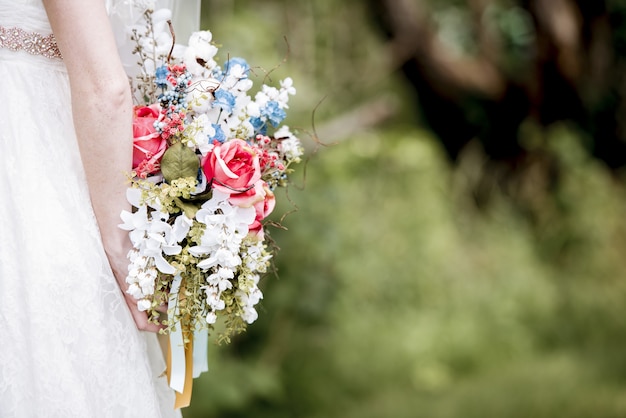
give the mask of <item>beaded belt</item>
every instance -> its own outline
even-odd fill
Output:
[[[55,39],[52,34],[45,36],[38,33],[25,31],[20,28],[7,28],[0,26],[0,48],[6,48],[13,51],[23,50],[33,55],[41,55],[47,58],[62,58]]]

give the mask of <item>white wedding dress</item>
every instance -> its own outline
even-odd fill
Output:
[[[107,262],[91,207],[73,127],[67,74],[62,60],[0,47],[0,380],[0,418],[165,418],[181,416],[174,408],[174,397],[163,375],[164,363],[155,334],[138,332]],[[41,0],[0,0],[0,28],[16,27],[45,35],[52,33]]]

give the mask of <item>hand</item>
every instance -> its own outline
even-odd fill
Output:
[[[125,302],[129,309],[133,319],[138,329],[142,331],[146,331],[158,333],[160,330],[165,329],[165,325],[161,324],[156,324],[149,320],[148,313],[145,311],[140,311],[137,305],[137,301],[134,297],[127,293],[128,285],[126,282],[126,278],[128,267],[128,260],[125,255],[127,253],[123,251],[116,254],[109,253],[107,254],[113,273],[120,288],[124,296]],[[167,312],[167,304],[162,304],[156,309],[160,312]]]
[[[139,311],[137,304],[137,300],[130,295],[124,292],[124,298],[127,305],[138,329],[142,331],[146,331],[158,333],[161,330],[166,328],[163,324],[156,324],[150,321],[149,321],[147,312],[143,311]],[[161,312],[166,312],[167,310],[166,305],[161,305],[158,310]],[[160,310],[165,306],[165,311]]]

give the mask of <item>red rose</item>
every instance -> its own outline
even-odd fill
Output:
[[[221,144],[216,145],[213,149],[204,159],[202,163],[204,172],[207,178],[212,184],[213,188],[227,194],[237,194],[249,191],[261,177],[259,158],[255,150],[244,141],[239,139],[234,139]]]
[[[133,170],[141,177],[145,177],[148,175],[159,171],[159,163],[167,147],[167,141],[161,137],[154,127],[154,122],[158,119],[160,111],[160,105],[156,104],[148,107],[140,106],[135,108],[133,123]]]

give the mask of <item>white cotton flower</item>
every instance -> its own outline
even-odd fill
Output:
[[[192,47],[187,47],[182,55],[182,59],[185,64],[187,69],[192,75],[200,77],[205,75],[218,64],[211,58],[207,59],[202,58],[203,53]]]
[[[217,64],[213,58],[218,53],[218,48],[211,44],[212,35],[210,31],[199,31],[193,33],[190,37],[186,48],[182,55],[182,59],[186,66],[189,72],[195,76],[199,77],[207,75]]]
[[[188,44],[193,47],[204,44],[210,44],[212,40],[212,33],[208,29],[203,31],[197,31],[191,34],[189,38]]]
[[[188,48],[192,49],[194,53],[195,58],[200,59],[206,62],[213,60],[218,51],[217,47],[211,43],[212,39],[212,33],[209,31],[199,31],[194,33],[189,37]]]
[[[172,19],[172,11],[166,8],[162,8],[160,9],[156,10],[151,14],[153,24],[155,25],[160,24],[167,23],[167,21]]]
[[[184,45],[179,44],[175,44],[173,49],[172,52],[172,60],[176,62],[178,62],[182,61],[184,55],[187,47]],[[167,51],[162,55],[165,59],[171,48],[171,46],[172,40],[171,37],[168,38],[169,44],[163,46],[167,46]]]
[[[168,36],[171,40],[170,28],[168,23],[172,18],[172,11],[166,8],[162,8],[154,11],[151,17],[152,23],[152,27],[154,38],[158,38],[164,36]]]

